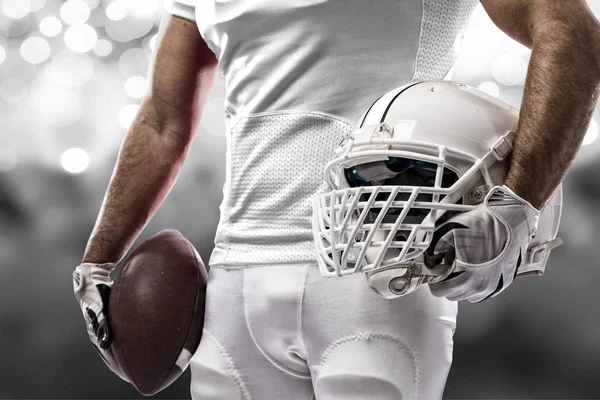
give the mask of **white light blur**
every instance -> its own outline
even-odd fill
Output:
[[[5,17],[0,11],[0,28],[3,32],[0,32],[0,38],[17,38],[26,34],[30,27],[33,18],[29,15],[19,19],[12,19]]]
[[[94,53],[98,56],[103,57],[105,57],[111,54],[113,50],[113,45],[111,41],[107,39],[99,39],[93,49]]]
[[[128,129],[132,123],[139,109],[139,105],[130,104],[124,107],[120,112],[118,118],[119,123],[124,129]]]
[[[525,81],[526,77],[529,60],[529,58],[527,54],[506,53],[495,59],[492,65],[492,72],[494,79],[503,85],[508,86],[522,85]]]
[[[28,15],[31,11],[31,4],[30,0],[2,0],[1,7],[2,10],[6,16],[12,19],[19,19],[24,17]]]
[[[67,51],[63,51],[54,57],[50,65],[50,72],[53,79],[62,85],[68,87],[78,87],[87,83],[93,76],[95,69],[93,59],[85,54],[77,54]]]
[[[15,169],[18,163],[18,158],[17,154],[13,151],[5,148],[0,148],[0,172],[7,172]]]
[[[130,12],[133,16],[141,18],[151,16],[157,9],[158,4],[157,0],[119,0],[119,4],[120,2],[129,14]]]
[[[119,21],[125,18],[127,10],[123,6],[120,2],[114,2],[109,4],[106,8],[106,15],[110,20],[115,21]]]
[[[32,64],[38,64],[43,62],[47,60],[50,55],[51,49],[49,43],[45,39],[37,37],[31,37],[22,42],[20,49],[21,55],[24,60]]]
[[[0,13],[0,35],[2,35],[10,30],[13,22],[13,20],[7,17],[1,12]]]
[[[100,4],[100,0],[83,0],[90,9],[91,10],[93,10]]]
[[[48,37],[54,37],[58,35],[62,30],[62,22],[58,18],[50,16],[45,18],[41,21],[39,26],[40,32],[44,35]]]
[[[60,10],[60,16],[67,24],[72,25],[77,25],[84,24],[89,19],[90,15],[90,9],[86,3],[81,0],[69,0],[63,4]]]
[[[150,13],[146,14],[138,9],[130,8],[124,8],[126,15],[116,14],[112,17],[124,17],[117,21],[109,19],[105,26],[106,35],[116,42],[126,43],[136,39],[141,38],[149,34],[154,26],[155,17],[155,13]],[[127,5],[119,1],[111,4],[119,4],[124,7]],[[143,5],[141,8],[145,9]]]
[[[55,83],[50,80],[43,83],[31,96],[31,104],[36,111],[41,123],[56,127],[64,127],[69,126],[77,122],[81,117],[83,109],[81,99],[70,89]]]
[[[151,39],[149,43],[150,49],[153,51],[155,51],[158,39],[158,34],[155,34]]]
[[[590,144],[594,142],[598,138],[600,129],[598,123],[594,120],[592,120],[586,134],[582,143],[583,147]]]
[[[30,12],[36,12],[41,10],[46,4],[46,0],[32,0],[30,1],[31,5],[31,9]]]
[[[0,95],[6,102],[11,103],[17,103],[21,102],[26,99],[28,93],[28,89],[26,83],[19,79],[15,78],[11,78],[4,81],[0,86]]]
[[[70,148],[63,153],[61,157],[61,164],[63,168],[68,172],[75,174],[81,173],[85,171],[89,166],[90,160],[88,153],[84,150],[80,148]]]
[[[211,98],[206,102],[203,113],[204,117],[200,121],[201,126],[212,136],[224,138],[226,130],[224,114],[224,107],[225,99],[221,96],[216,96]]]
[[[23,61],[21,56],[19,46],[14,49],[7,51],[6,59],[0,66],[0,81],[1,83],[3,78],[17,78],[26,82],[35,77],[36,73],[36,66]]]
[[[70,50],[80,53],[84,53],[93,49],[97,42],[98,38],[96,30],[92,26],[85,24],[71,26],[67,29],[64,37],[65,43]]]
[[[148,88],[148,84],[147,79],[141,76],[135,76],[128,79],[125,84],[125,92],[131,97],[137,99],[144,97]]]
[[[140,48],[133,48],[126,51],[119,57],[118,66],[119,71],[124,77],[137,76],[146,76],[148,69],[149,61],[144,50]]]
[[[5,61],[6,57],[6,50],[0,44],[0,64],[1,64]]]
[[[478,87],[479,90],[492,96],[497,97],[499,96],[500,90],[499,86],[493,82],[487,81],[486,82],[482,82]]]

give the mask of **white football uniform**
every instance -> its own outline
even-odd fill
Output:
[[[193,399],[308,399],[314,382],[318,399],[365,398],[348,379],[355,372],[383,382],[389,377],[404,398],[441,398],[452,349],[451,339],[457,306],[445,299],[433,298],[426,286],[398,302],[381,303],[373,298],[363,275],[337,279],[319,278],[311,227],[311,198],[327,190],[323,177],[324,167],[345,135],[351,132],[358,117],[374,101],[389,90],[414,81],[449,78],[460,47],[461,39],[477,0],[171,0],[165,5],[169,13],[196,22],[202,36],[219,61],[219,72],[226,82],[225,116],[227,141],[226,176],[220,221],[210,262],[211,271],[204,338],[191,364]],[[296,339],[287,339],[285,329],[279,332],[279,318],[315,318]],[[207,378],[207,370],[228,374],[238,398],[227,392],[218,396],[216,378]],[[322,365],[334,379],[320,393],[315,367],[324,356],[331,361]],[[255,321],[247,312],[266,315],[260,324],[263,334],[256,337],[248,325]],[[265,284],[243,285],[245,274],[260,274]],[[321,288],[323,299],[307,303],[303,296],[313,292],[312,286]],[[345,351],[324,353],[336,343],[350,340],[359,348],[340,346]],[[285,353],[303,367],[279,368]],[[404,343],[395,355],[389,342],[374,337],[396,338]],[[377,392],[383,385],[371,384],[368,398],[393,398]],[[273,296],[267,285],[296,288]],[[282,398],[275,389],[278,378],[290,389]],[[407,370],[406,348],[414,352],[412,372]],[[310,266],[302,279],[294,276],[299,265]],[[227,369],[204,364],[219,357]],[[415,375],[414,390],[405,383],[406,373]],[[287,296],[296,296],[298,310],[286,303]],[[318,310],[332,300],[336,305],[330,309]],[[389,371],[394,359],[399,362],[397,370]],[[379,362],[353,363],[364,360],[383,360]],[[346,350],[356,355],[347,359]],[[392,310],[396,303],[403,310]]]

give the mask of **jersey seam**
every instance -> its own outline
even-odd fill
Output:
[[[419,33],[417,41],[417,51],[415,55],[413,67],[413,74],[411,78],[411,82],[414,82],[417,76],[418,72],[418,62],[420,58],[422,50],[422,46],[421,43],[423,35],[424,26],[425,20],[425,4],[424,4],[426,0],[421,0],[421,21],[419,29]]]
[[[253,113],[238,117],[232,125],[229,131],[233,131],[242,120],[246,119],[269,116],[273,116],[283,114],[294,114],[311,115],[315,115],[324,118],[334,119],[347,125],[353,125],[355,122],[342,117],[324,112],[312,110],[297,110],[285,109],[287,110],[267,111],[257,113]]]

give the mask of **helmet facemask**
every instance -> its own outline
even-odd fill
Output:
[[[385,123],[365,127],[344,142],[336,157],[326,168],[326,178],[332,191],[314,199],[313,222],[316,244],[321,256],[319,263],[323,276],[336,276],[397,266],[417,259],[433,269],[444,260],[424,252],[431,246],[437,228],[456,213],[473,209],[478,201],[462,201],[475,181],[486,181],[491,189],[492,183],[486,165],[486,161],[447,147],[393,138],[394,134],[410,125],[410,121],[403,121],[394,128]]]
[[[360,118],[356,129],[340,145],[333,160],[325,167],[325,179],[331,190],[313,199],[313,232],[318,265],[324,278],[364,272],[371,287],[384,297],[391,298],[411,292],[423,283],[442,280],[452,272],[452,254],[445,253],[446,259],[433,253],[437,241],[452,225],[448,222],[454,215],[471,210],[484,201],[489,190],[504,183],[515,130],[518,122],[518,110],[488,95],[468,86],[447,81],[428,81],[396,88],[375,101]],[[537,234],[533,239],[518,273],[542,274],[549,252],[562,242],[556,238],[562,206],[562,192],[560,186],[540,215]]]

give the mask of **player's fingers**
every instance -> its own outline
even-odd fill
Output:
[[[447,299],[451,301],[459,301],[467,299],[470,297],[470,294],[462,290],[457,290],[450,295],[446,296]]]
[[[463,285],[466,281],[465,271],[460,271],[456,272],[452,272],[447,278],[442,281],[434,283],[429,283],[430,290],[433,295],[437,297],[445,297],[453,295],[456,291],[461,290]]]
[[[111,336],[109,327],[107,322],[105,318],[104,318],[99,325],[96,336],[99,344],[100,348],[105,349],[109,348],[112,341],[112,337]]]

